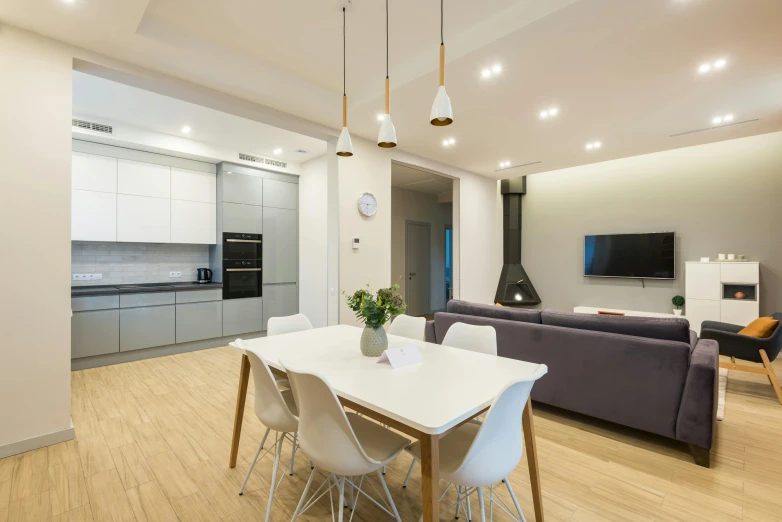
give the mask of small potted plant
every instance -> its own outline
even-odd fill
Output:
[[[681,316],[682,312],[682,311],[681,307],[685,305],[685,300],[683,296],[677,295],[672,298],[672,302],[676,307],[673,311],[676,316]]]
[[[348,307],[355,312],[356,318],[365,325],[360,344],[362,354],[371,357],[379,357],[388,348],[388,340],[383,326],[392,316],[403,313],[407,307],[398,291],[399,285],[395,284],[388,288],[380,288],[373,294],[369,289],[368,283],[366,289],[360,289],[349,295],[343,291]]]

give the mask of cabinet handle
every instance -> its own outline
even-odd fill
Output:
[[[230,269],[226,269],[226,272],[247,272],[258,271],[262,271],[262,268],[232,268],[234,269],[228,268]]]
[[[259,244],[262,243],[262,240],[252,240],[232,239],[227,239],[224,241],[231,243],[255,243]]]

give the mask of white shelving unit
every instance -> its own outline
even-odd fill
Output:
[[[701,323],[706,320],[710,320],[742,325],[746,325],[759,317],[759,305],[760,291],[758,262],[686,262],[685,284],[686,315],[693,330],[700,334]],[[745,299],[738,299],[732,296],[739,290],[745,294]]]

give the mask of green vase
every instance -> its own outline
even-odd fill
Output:
[[[361,337],[360,346],[362,354],[369,357],[379,357],[388,348],[388,341],[386,333],[382,326],[376,327],[365,326]]]

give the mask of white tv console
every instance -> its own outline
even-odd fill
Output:
[[[759,262],[723,262],[716,261],[712,262],[686,262],[685,286],[686,312],[691,329],[700,334],[701,323],[706,320],[710,320],[742,325],[746,325],[759,317]],[[733,296],[738,290],[745,294],[745,299],[738,299]]]
[[[643,317],[652,317],[665,318],[682,317],[674,314],[639,311],[614,309],[600,307],[576,306],[573,311],[576,313],[595,314],[604,313],[628,316]]]

